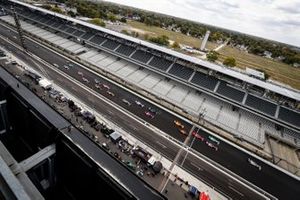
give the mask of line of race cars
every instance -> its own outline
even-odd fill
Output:
[[[216,151],[218,151],[218,146],[220,143],[220,141],[216,139],[216,138],[212,136],[208,136],[208,140],[205,141],[205,138],[199,134],[199,130],[198,128],[196,132],[195,129],[192,133],[192,136],[199,140],[203,142],[205,142],[205,144]],[[184,125],[178,120],[174,120],[174,123],[180,133],[186,136],[188,135],[188,132],[184,129]]]

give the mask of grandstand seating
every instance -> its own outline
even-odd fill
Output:
[[[171,68],[168,73],[172,74],[182,79],[188,80],[189,78],[192,74],[194,70],[190,68],[188,68],[184,66],[177,63],[175,63]]]
[[[255,109],[271,116],[274,116],[276,111],[276,104],[273,103],[265,100],[261,98],[255,96],[251,94],[248,94],[248,96],[246,100],[245,104]]]
[[[287,122],[291,124],[293,124],[299,127],[300,127],[300,113],[298,112],[296,112],[284,107],[280,107],[279,114],[278,118]]]
[[[219,115],[218,120],[220,123],[233,129],[236,129],[238,125],[238,123],[239,113],[236,111],[232,111],[231,106],[230,104],[225,103],[223,104],[222,105],[222,110],[221,110]]]
[[[150,59],[152,56],[152,54],[139,50],[138,50],[130,57],[132,58],[143,63],[147,63]]]
[[[34,14],[30,16],[31,19],[37,21],[38,21],[38,20],[40,17],[40,15],[38,15]]]
[[[287,135],[294,137],[292,138],[300,139],[300,134],[296,132],[289,129],[287,129],[285,128],[283,132],[284,136]]]
[[[102,67],[106,67],[106,66],[110,65],[116,61],[116,57],[111,57],[109,56],[105,58],[100,61],[102,63],[100,64]]]
[[[80,30],[76,30],[73,34],[73,35],[78,37],[84,34],[86,32],[84,32]]]
[[[215,78],[208,75],[202,74],[204,73],[196,72],[191,81],[193,83],[199,86],[210,90],[214,90],[215,87],[218,81],[219,80]]]
[[[239,90],[232,87],[231,87],[225,83],[226,82],[221,81],[218,87],[217,92],[218,93],[222,95],[238,102],[242,102],[243,99],[245,95],[245,92]]]
[[[66,31],[66,29],[68,29],[68,26],[65,25],[65,24],[63,24],[60,26],[56,27],[62,31]],[[61,23],[60,23],[61,24]]]
[[[38,21],[42,22],[40,23],[44,23],[48,21],[49,20],[51,19],[44,17]]]
[[[109,39],[107,39],[107,41],[102,44],[102,46],[107,48],[111,50],[113,50],[121,44],[117,42]]]
[[[255,117],[256,116],[252,114],[244,111],[241,111],[241,116],[238,128],[238,131],[244,135],[245,135],[251,138],[256,141],[259,141],[259,124]]]
[[[57,28],[63,24],[60,24],[62,23],[56,22],[55,23],[51,25],[51,27],[56,28]]]
[[[66,32],[71,34],[75,32],[76,30],[74,28],[70,27],[65,30]]]
[[[172,62],[169,61],[165,59],[155,56],[154,56],[152,60],[150,61],[149,65],[163,71],[165,71],[169,68],[172,63]]]
[[[94,34],[89,32],[87,32],[82,36],[81,37],[82,39],[87,40],[91,38]]]
[[[120,47],[116,49],[116,53],[117,52],[126,56],[127,56],[127,57],[131,55],[135,50],[133,47],[130,47],[125,45],[121,45]]]
[[[56,34],[56,35],[60,36],[64,38],[66,38],[68,35],[65,33],[61,32]]]
[[[55,23],[57,22],[50,20],[45,23],[46,25],[51,26]]]
[[[276,137],[281,137],[281,130],[276,130],[275,125],[275,124],[269,121],[262,118],[259,121],[261,122],[263,131],[269,133],[271,135],[278,136]]]
[[[100,45],[103,41],[107,40],[103,37],[98,35],[96,35],[92,37],[89,41],[97,45]]]
[[[203,94],[199,95],[206,99],[205,100],[202,105],[201,109],[202,109],[206,110],[205,114],[205,118],[207,118],[207,117],[211,119],[216,120],[219,114],[222,103],[221,104],[220,100],[219,100],[208,95]]]

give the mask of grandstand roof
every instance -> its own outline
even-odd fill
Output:
[[[232,77],[242,80],[246,82],[266,89],[277,93],[295,100],[300,101],[300,92],[295,90],[286,88],[282,86],[260,80],[249,76],[233,69],[212,63],[190,56],[174,51],[165,47],[159,46],[146,41],[131,37],[108,29],[102,28],[102,27],[67,16],[47,10],[30,5],[26,3],[20,2],[16,0],[8,0],[10,1],[30,8],[52,15],[56,16],[75,23],[97,30],[104,32],[117,37],[122,38],[135,43],[154,49],[158,51],[163,52],[182,59],[202,66]]]

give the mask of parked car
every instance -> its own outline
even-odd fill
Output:
[[[157,113],[157,110],[152,107],[149,107],[148,110],[149,111],[155,114]]]
[[[109,91],[107,91],[107,94],[114,97],[115,95],[113,92]]]
[[[250,158],[248,158],[248,162],[252,165],[258,168],[258,170],[261,170],[261,166],[256,163],[255,161]]]
[[[82,80],[87,83],[89,83],[89,80],[88,79],[83,77]]]
[[[94,79],[95,83],[98,84],[101,82],[97,79]]]
[[[122,102],[129,106],[132,104],[128,101],[129,100],[124,99],[122,99]]]
[[[101,88],[99,84],[95,84],[95,86],[96,88],[101,90]]]
[[[195,131],[193,131],[192,134],[194,137],[202,141],[204,141],[204,137],[199,134]]]
[[[145,111],[145,115],[150,118],[153,119],[154,118],[154,114],[148,111]]]
[[[183,129],[179,129],[179,132],[184,135],[188,135],[187,131]]]
[[[66,65],[62,66],[67,70],[69,70],[69,67]]]
[[[127,161],[126,164],[130,169],[135,170],[136,169],[136,165],[129,161]]]
[[[104,84],[102,84],[102,87],[108,90],[111,88],[107,85],[105,84]]]
[[[104,144],[103,142],[101,146],[108,151],[110,150],[109,146],[105,143]]]
[[[137,105],[143,108],[145,105],[140,102],[141,101],[136,100],[135,102],[136,104]]]
[[[174,124],[178,127],[182,129],[184,129],[184,125],[179,121],[178,120],[174,120]]]
[[[217,147],[213,144],[210,142],[206,141],[206,143],[208,146],[216,151],[218,151],[218,147]]]
[[[220,141],[215,138],[211,136],[208,136],[208,137],[210,140],[218,145],[220,144]]]

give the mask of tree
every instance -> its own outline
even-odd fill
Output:
[[[72,17],[76,17],[76,14],[72,11],[68,11],[68,15],[70,15]]]
[[[130,35],[130,33],[126,30],[124,29],[120,32],[126,35]]]
[[[214,41],[223,40],[224,38],[223,34],[221,32],[217,31],[217,32],[212,33],[210,37],[209,38],[210,41]]]
[[[52,8],[51,5],[46,4],[41,6],[41,7],[45,9],[50,10]]]
[[[135,31],[132,31],[131,34],[131,36],[136,37],[136,38],[139,37],[139,33]]]
[[[105,27],[105,24],[101,19],[97,18],[93,18],[95,19],[90,20],[90,22],[96,25],[100,26]]]
[[[123,17],[119,20],[123,23],[127,23],[127,21],[125,17]]]
[[[110,20],[112,22],[116,22],[117,19],[115,15],[111,14],[108,15],[108,20]]]
[[[169,38],[167,36],[163,35],[161,36],[148,38],[150,39],[148,40],[154,43],[166,46],[170,45],[169,44]]]
[[[231,57],[227,57],[223,62],[223,64],[227,66],[232,67],[236,66],[236,62],[235,58]]]
[[[180,48],[180,44],[179,46],[178,42],[175,41],[172,45],[172,48],[176,49]]]
[[[210,51],[207,55],[207,60],[213,62],[215,62],[218,58],[219,53],[218,53],[215,51]]]
[[[58,7],[51,7],[50,10],[57,13],[61,13],[62,15],[63,11]]]
[[[144,21],[144,23],[148,26],[152,26],[153,24],[152,20],[150,18],[146,17]]]
[[[149,34],[145,33],[147,34],[144,34],[144,40],[148,40],[149,38]]]

